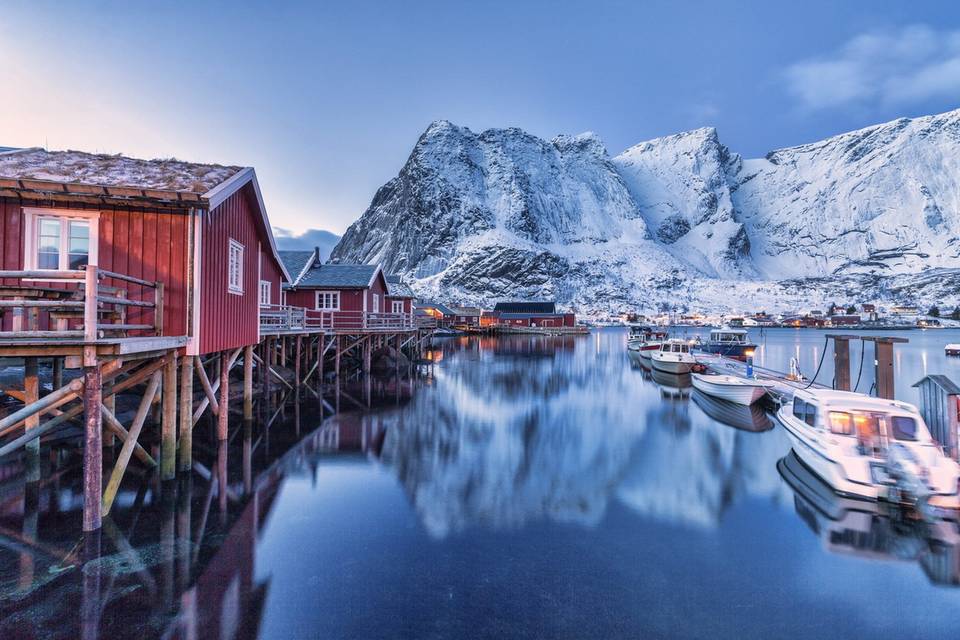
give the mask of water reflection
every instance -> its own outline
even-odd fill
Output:
[[[942,520],[926,521],[917,514],[903,511],[893,505],[841,497],[833,492],[830,487],[807,469],[792,451],[778,463],[778,469],[795,493],[794,505],[798,516],[820,540],[826,551],[871,560],[895,560],[919,563],[930,581],[937,584],[960,585],[960,533],[955,522]]]

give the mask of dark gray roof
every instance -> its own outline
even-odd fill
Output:
[[[498,316],[502,319],[523,319],[528,318],[532,315],[535,315],[539,317],[563,317],[564,313],[532,313],[528,312],[506,313],[501,312]]]
[[[929,380],[941,388],[948,394],[960,394],[960,389],[949,377],[939,374],[930,374],[911,386],[917,387]]]
[[[494,308],[495,312],[519,314],[552,314],[556,313],[555,302],[498,302]]]
[[[299,288],[303,287],[320,288],[324,287],[339,288],[367,288],[378,268],[378,265],[330,264],[326,264],[318,267],[316,265],[307,271],[295,286]]]
[[[384,276],[387,283],[388,295],[395,297],[415,298],[416,297],[413,291],[407,284],[403,283],[399,275],[392,274]]]
[[[290,275],[293,282],[290,284],[295,284],[296,280],[307,263],[314,254],[314,251],[279,251],[280,258]]]

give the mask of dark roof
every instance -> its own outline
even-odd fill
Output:
[[[385,275],[385,279],[387,283],[388,295],[392,297],[415,298],[415,294],[409,286],[402,281],[400,276],[395,274]]]
[[[290,275],[292,280],[291,284],[295,284],[297,279],[310,259],[314,255],[315,251],[279,251],[280,258]]]
[[[479,307],[453,307],[454,314],[461,316],[480,316],[482,312]]]
[[[440,303],[420,302],[415,305],[417,309],[433,308],[435,309],[444,315],[456,315],[454,311],[450,308]]]
[[[525,312],[510,313],[498,312],[494,313],[498,313],[498,317],[502,319],[525,319],[532,316],[541,317],[563,317],[564,313],[547,313]]]
[[[949,377],[939,374],[931,374],[926,376],[918,382],[913,384],[912,387],[917,387],[929,380],[944,390],[947,394],[951,394],[955,395],[960,394],[960,389]]]
[[[379,267],[375,265],[333,264],[326,264],[319,267],[315,265],[304,273],[301,279],[296,282],[296,287],[303,287],[320,288],[324,287],[337,288],[365,288],[369,286]]]
[[[508,313],[531,314],[552,314],[556,313],[556,306],[554,302],[498,302],[494,308],[494,312]]]

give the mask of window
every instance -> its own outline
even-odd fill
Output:
[[[853,417],[850,413],[831,411],[829,415],[830,431],[835,434],[840,435],[854,435]]]
[[[337,291],[316,291],[316,310],[338,311],[340,308],[340,293]]]
[[[915,420],[909,417],[897,416],[891,417],[894,438],[898,440],[913,441],[917,440],[917,424]]]
[[[235,240],[230,238],[228,248],[228,292],[236,294],[243,294],[243,286],[244,246]]]
[[[403,301],[399,301],[395,300],[396,301],[392,301],[392,313],[397,314],[402,314],[404,311],[404,306]]]
[[[810,426],[815,426],[816,418],[816,412],[817,406],[811,403],[806,404],[805,418],[805,422]]]
[[[259,297],[260,305],[263,306],[269,306],[271,303],[271,281],[260,281]]]
[[[96,230],[96,214],[54,215],[49,211],[25,209],[30,233],[26,234],[25,268],[43,270],[78,270],[91,262],[91,250],[95,254],[95,244],[91,247],[90,238],[96,234],[91,232],[91,226]]]
[[[379,294],[373,293],[373,313],[380,313],[380,298]]]
[[[797,397],[794,397],[793,404],[793,415],[799,420],[804,420],[805,416],[805,402]]]

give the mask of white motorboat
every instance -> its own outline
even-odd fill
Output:
[[[953,343],[945,345],[944,349],[945,355],[950,356],[960,356],[960,343]]]
[[[659,349],[651,352],[652,366],[656,369],[667,373],[678,374],[690,373],[696,361],[691,351],[689,341],[673,338],[662,343]]]
[[[935,508],[955,510],[959,508],[958,484],[960,465],[945,455],[931,437],[922,417],[914,406],[899,401],[876,398],[862,394],[824,389],[796,390],[792,404],[784,405],[776,414],[777,420],[786,429],[798,458],[837,492],[843,495],[864,499],[914,503]]]
[[[742,405],[750,405],[756,402],[765,395],[775,385],[771,381],[727,375],[708,375],[693,373],[692,378],[692,383],[694,387],[703,393],[727,401]]]

